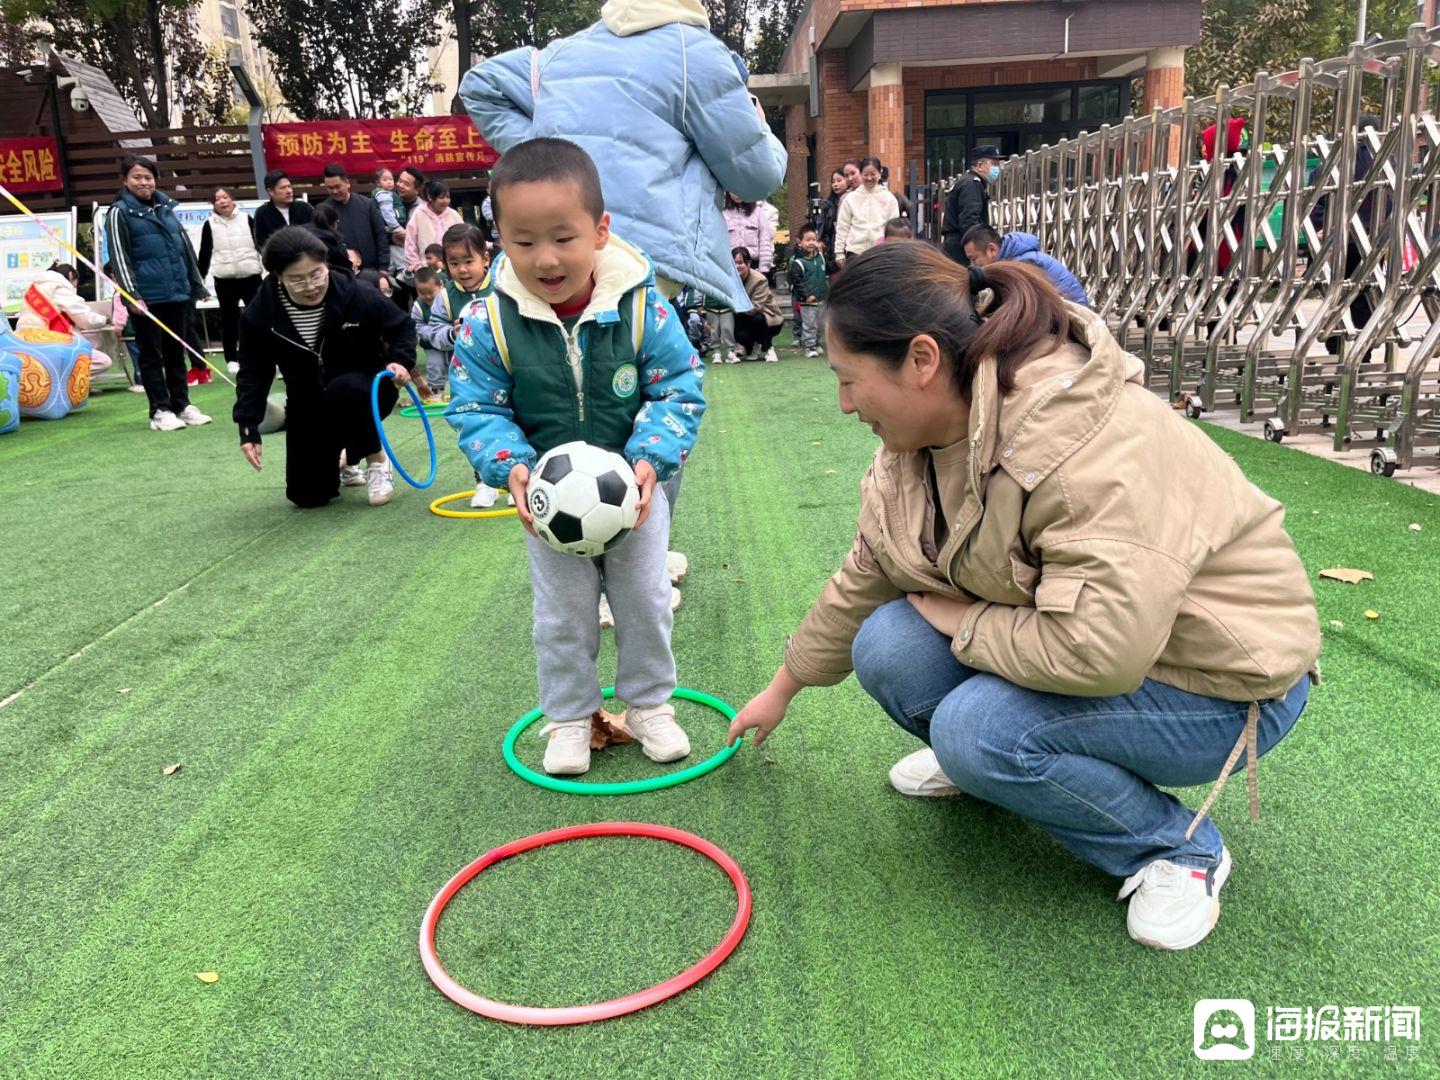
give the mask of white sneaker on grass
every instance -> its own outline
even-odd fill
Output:
[[[890,770],[889,779],[893,788],[901,794],[917,797],[951,797],[962,793],[943,773],[933,750],[927,747],[901,758]]]
[[[366,485],[365,472],[358,466],[350,466],[346,465],[339,468],[339,476],[341,485],[347,487],[357,487]]]
[[[672,585],[678,585],[684,578],[688,572],[688,559],[683,553],[676,551],[668,551],[666,557],[666,563],[667,573]]]
[[[178,418],[187,426],[201,426],[212,422],[212,417],[202,413],[195,405],[190,404],[178,414]]]
[[[227,364],[227,368],[230,374],[238,374],[240,367],[239,363],[235,361],[229,361]]]
[[[667,702],[656,706],[642,707],[632,706],[627,709],[625,716],[625,728],[640,744],[645,755],[655,762],[664,763],[672,762],[688,756],[690,752],[690,743],[687,735],[674,720],[674,706]]]
[[[767,350],[764,356],[764,361],[767,363],[776,363],[780,361],[775,349],[772,347]]]
[[[379,506],[389,502],[395,492],[390,473],[390,467],[388,459],[380,462],[367,465],[365,473],[368,501],[371,506]]]
[[[672,613],[678,610],[681,605],[681,594],[679,589],[672,586],[670,600],[670,609]]]
[[[542,765],[545,772],[551,775],[578,775],[587,772],[590,766],[592,720],[587,717],[580,720],[548,723],[541,730],[541,734],[548,734],[549,738]]]
[[[469,504],[472,509],[490,509],[496,505],[498,494],[497,490],[479,482]]]
[[[187,427],[186,423],[169,410],[156,410],[150,421],[151,430],[168,431],[182,430]]]
[[[1133,940],[1153,948],[1176,951],[1191,947],[1205,938],[1217,923],[1220,911],[1218,893],[1230,875],[1232,860],[1228,847],[1222,847],[1221,861],[1212,873],[1206,869],[1176,864],[1167,860],[1157,860],[1126,879],[1117,898],[1130,900],[1127,918],[1127,931]]]
[[[139,383],[134,383],[127,387],[128,392],[143,394],[146,392],[144,386]]]

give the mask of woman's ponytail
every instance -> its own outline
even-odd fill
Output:
[[[1037,269],[1018,261],[997,261],[985,268],[969,267],[972,298],[988,288],[994,296],[978,329],[966,342],[970,370],[988,355],[995,357],[997,386],[1003,395],[1014,390],[1016,369],[1047,339],[1053,337],[1064,338],[1068,335],[1070,322],[1063,300],[1045,275]]]

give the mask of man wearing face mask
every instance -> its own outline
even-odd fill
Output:
[[[976,225],[989,225],[988,212],[988,186],[999,178],[1001,153],[998,147],[992,144],[975,146],[970,156],[970,168],[952,187],[947,197],[942,226],[942,247],[946,255],[962,265],[969,265],[963,242],[964,235]]]

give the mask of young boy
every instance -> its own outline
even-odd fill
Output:
[[[445,397],[447,374],[451,351],[435,343],[435,331],[448,324],[431,322],[432,309],[444,294],[445,290],[439,274],[430,266],[422,266],[412,275],[418,298],[412,303],[410,315],[416,327],[417,337],[426,353],[426,380],[431,396],[430,400],[440,400]]]
[[[887,221],[883,228],[882,238],[876,242],[880,243],[897,240],[907,240],[915,238],[913,232],[907,219],[903,217],[895,217]]]
[[[444,249],[441,244],[429,244],[424,251],[424,257],[425,265],[434,270],[441,276],[442,280],[448,280],[445,262]]]
[[[800,228],[798,253],[791,259],[788,272],[791,290],[799,309],[799,338],[807,357],[818,357],[822,352],[819,342],[819,329],[824,303],[828,297],[830,268],[820,242],[818,230],[810,223]]]
[[[693,445],[705,402],[700,389],[704,370],[673,310],[656,288],[653,267],[640,251],[611,234],[595,164],[579,146],[564,140],[540,137],[509,147],[491,174],[492,209],[507,253],[495,263],[492,293],[470,307],[455,345],[447,419],[458,432],[460,447],[489,484],[509,487],[525,528],[533,588],[540,704],[549,721],[544,767],[551,774],[577,775],[589,770],[591,717],[602,705],[596,666],[600,637],[596,614],[602,583],[613,608],[617,635],[617,696],[627,704],[626,727],[654,762],[676,761],[690,754],[689,738],[674,720],[675,663],[671,650],[671,587],[665,566],[671,509],[659,484],[679,470]],[[640,523],[622,544],[597,559],[582,559],[557,552],[535,537],[525,495],[531,469],[546,450],[578,439],[621,453],[634,467],[640,496]]]

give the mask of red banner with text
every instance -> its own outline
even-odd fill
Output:
[[[468,116],[435,116],[414,118],[349,120],[332,120],[264,125],[263,144],[267,168],[284,170],[297,178],[319,178],[326,164],[337,161],[352,175],[363,176],[385,166],[394,170],[408,164],[430,172],[490,169],[499,159],[499,154],[481,138]]]
[[[0,138],[0,181],[13,193],[29,193],[58,191],[63,189],[57,144],[53,137]]]

